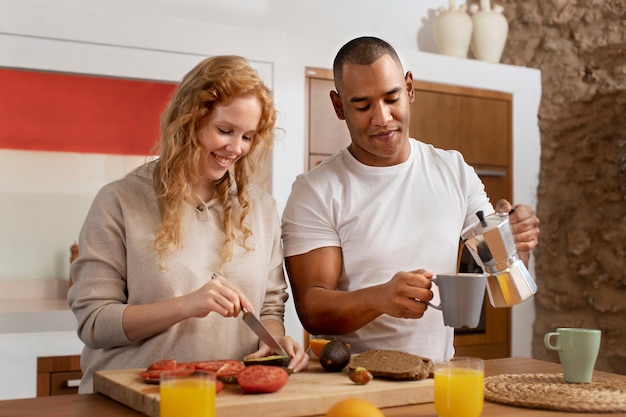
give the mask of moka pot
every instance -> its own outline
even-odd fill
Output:
[[[477,215],[480,221],[477,225],[462,236],[465,245],[475,260],[487,275],[487,291],[492,307],[510,307],[527,299],[537,292],[536,283],[517,253],[508,214],[504,213],[496,213],[496,215],[485,217],[481,210]]]

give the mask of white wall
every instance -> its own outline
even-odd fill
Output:
[[[284,207],[293,179],[304,170],[305,111],[304,68],[308,66],[330,68],[337,49],[352,37],[368,34],[379,36],[396,46],[407,68],[414,72],[414,78],[514,92],[514,195],[515,201],[535,205],[539,162],[539,136],[536,117],[540,93],[539,72],[532,70],[445,57],[429,53],[436,51],[431,28],[436,8],[448,4],[443,0],[242,0],[0,0],[0,66],[18,67],[168,80],[177,80],[204,56],[219,54],[238,54],[271,67],[272,84],[279,113],[278,125],[286,132],[275,146],[272,189],[279,207]],[[99,186],[126,172],[136,159],[117,165],[112,170],[106,157],[94,156],[97,171],[90,176],[80,172],[61,174],[52,186],[73,204],[70,219],[60,211],[51,221],[62,222],[56,240],[45,242],[46,253],[35,239],[19,235],[20,224],[27,228],[34,216],[51,216],[43,210],[22,215],[19,206],[0,206],[1,211],[10,210],[10,219],[0,215],[0,230],[13,230],[13,235],[0,236],[0,263],[14,275],[0,275],[0,279],[62,278],[66,276],[69,247],[77,235],[88,204]],[[38,181],[48,178],[54,157],[41,165],[20,153],[0,151],[0,198],[32,198],[47,202],[52,197],[36,185]],[[531,302],[514,309],[514,355],[530,356],[530,328],[535,312]],[[296,336],[301,330],[291,305],[286,319],[289,331]],[[42,271],[27,266],[51,253],[50,267]],[[69,164],[80,168],[81,162],[69,160]],[[45,111],[45,106],[37,106],[33,111]],[[60,155],[63,161],[72,155]],[[68,182],[59,190],[59,183]],[[12,161],[27,161],[21,165]]]

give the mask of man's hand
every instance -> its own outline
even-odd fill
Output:
[[[383,284],[379,288],[381,295],[378,299],[380,302],[378,309],[381,313],[400,318],[421,318],[428,307],[426,303],[432,300],[433,294],[430,289],[432,285],[431,278],[433,277],[433,273],[421,269],[416,271],[404,272],[398,272],[387,283]]]
[[[526,205],[517,205],[514,207],[506,200],[502,199],[497,202],[496,207],[496,212],[507,213],[511,214],[509,218],[518,254],[527,266],[531,252],[537,245],[540,231],[538,226],[540,222],[536,216],[533,208]],[[511,213],[511,209],[515,210]]]

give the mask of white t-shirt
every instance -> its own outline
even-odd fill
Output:
[[[475,213],[480,210],[490,215],[494,210],[474,169],[465,163],[461,154],[455,151],[445,151],[411,139],[411,154],[406,162],[388,167],[372,167],[360,163],[345,149],[330,157],[308,173],[299,175],[294,183],[282,219],[282,237],[285,257],[306,253],[320,247],[337,246],[343,249],[343,269],[338,285],[339,290],[350,291],[387,282],[397,272],[422,268],[435,273],[455,273],[460,235],[479,221]],[[444,325],[441,311],[429,307],[421,319],[403,319],[382,315],[355,332],[338,337],[351,345],[352,352],[357,353],[370,349],[396,349],[439,360],[454,356],[453,329]],[[434,302],[440,304],[437,289],[433,284]]]

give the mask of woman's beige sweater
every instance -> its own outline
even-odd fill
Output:
[[[78,335],[86,345],[80,358],[84,375],[80,388],[81,393],[93,392],[93,371],[108,369],[144,368],[157,360],[173,358],[181,362],[230,358],[239,360],[258,349],[258,339],[240,318],[226,318],[211,312],[207,317],[187,319],[150,338],[132,343],[128,340],[122,326],[122,312],[128,304],[146,304],[192,292],[206,283],[214,272],[219,272],[220,256],[224,235],[221,217],[223,207],[214,199],[205,204],[186,205],[183,218],[182,246],[165,258],[167,271],[160,269],[154,246],[154,234],[159,224],[159,210],[152,180],[153,162],[131,173],[124,178],[103,187],[94,200],[81,231],[79,241],[80,256],[72,263],[71,273],[74,283],[68,294],[68,301],[78,320]],[[254,234],[247,242],[255,249],[249,252],[236,243],[232,261],[223,265],[223,275],[243,292],[262,319],[271,318],[283,321],[285,301],[287,297],[280,237],[281,230],[275,200],[256,185],[250,189],[250,213],[246,219]],[[235,196],[232,203],[237,206]]]

